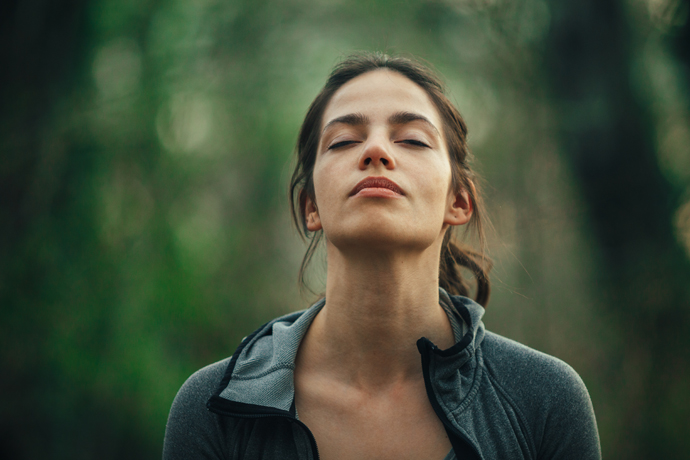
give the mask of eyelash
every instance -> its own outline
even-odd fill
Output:
[[[400,143],[406,143],[413,146],[429,148],[429,147],[430,146],[425,143],[417,140],[411,139],[407,139],[405,140],[397,142]]]
[[[398,143],[405,143],[413,146],[420,147],[429,148],[429,145],[417,140],[411,139],[404,140],[395,142]],[[350,140],[351,141],[343,141],[335,143],[328,147],[329,150],[338,149],[350,145],[354,144],[359,142]]]
[[[357,141],[349,140],[347,141],[343,141],[335,143],[328,147],[329,150],[337,149],[349,145],[357,143]]]

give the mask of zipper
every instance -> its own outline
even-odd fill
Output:
[[[307,433],[311,443],[313,452],[315,457],[315,460],[319,460],[320,458],[316,441],[312,433],[308,427],[304,423],[299,420],[293,417],[293,421],[303,428],[306,432]]]
[[[207,404],[207,407],[213,412],[224,416],[249,419],[268,418],[285,418],[301,427],[307,434],[310,442],[314,459],[319,460],[320,458],[315,438],[310,429],[301,421],[297,419],[287,411],[280,411],[269,409],[264,412],[258,413],[239,413],[217,406],[222,406],[224,402],[230,402],[220,398],[212,397]],[[212,409],[212,401],[219,403],[220,404],[214,404]]]
[[[441,407],[432,388],[429,371],[429,356],[431,352],[438,350],[438,347],[425,338],[420,338],[417,343],[418,348],[422,357],[422,365],[424,380],[428,398],[438,418],[441,420],[447,431],[450,431],[457,439],[461,440],[464,445],[460,446],[451,438],[451,442],[454,451],[457,458],[470,458],[470,456],[478,460],[482,460],[482,457],[473,444],[466,435],[457,429],[450,421]]]

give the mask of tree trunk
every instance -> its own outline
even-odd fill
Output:
[[[593,277],[601,294],[601,318],[610,334],[602,343],[614,344],[612,350],[602,350],[609,358],[610,365],[601,370],[599,384],[603,389],[604,407],[613,414],[611,421],[601,426],[604,455],[622,459],[645,458],[682,458],[688,453],[687,421],[690,417],[687,390],[690,386],[690,373],[687,366],[690,349],[689,309],[690,265],[674,234],[673,215],[679,204],[680,191],[673,188],[661,173],[653,145],[654,126],[649,113],[635,98],[630,86],[630,35],[621,3],[610,0],[552,1],[552,25],[548,42],[547,69],[551,78],[551,88],[558,114],[563,148],[573,169],[588,207],[592,229],[597,238],[601,260],[599,270]]]

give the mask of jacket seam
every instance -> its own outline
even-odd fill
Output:
[[[520,426],[525,432],[529,445],[531,457],[536,459],[536,443],[533,434],[526,421],[526,418],[518,405],[510,395],[509,393],[498,380],[491,370],[486,365],[487,371],[487,375],[492,383],[511,406],[517,415]]]

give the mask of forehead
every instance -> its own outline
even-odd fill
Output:
[[[333,96],[327,106],[322,119],[322,129],[328,121],[341,116],[354,113],[362,113],[375,121],[379,119],[385,119],[394,112],[413,112],[425,116],[440,130],[440,118],[434,105],[425,91],[418,85],[399,73],[385,69],[378,69],[359,76],[344,84]]]

